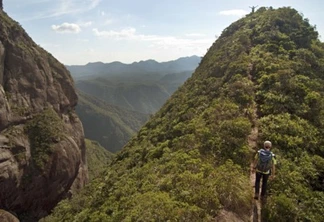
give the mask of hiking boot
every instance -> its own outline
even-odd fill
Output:
[[[259,194],[255,194],[254,199],[258,200],[259,198]]]

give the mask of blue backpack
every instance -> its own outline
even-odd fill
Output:
[[[258,162],[256,168],[258,171],[263,172],[268,172],[272,167],[272,162],[273,154],[272,152],[267,150],[262,149],[258,151]]]

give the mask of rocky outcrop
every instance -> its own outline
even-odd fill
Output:
[[[87,180],[87,171],[85,161],[85,154],[84,135],[82,125],[74,111],[77,101],[77,97],[71,76],[64,66],[51,55],[35,44],[18,23],[9,18],[4,12],[0,10],[0,208],[15,213],[19,216],[24,215],[25,220],[35,220],[44,216],[65,196],[76,189],[83,187]]]
[[[19,222],[19,221],[15,216],[8,212],[0,209],[0,221],[3,222]]]

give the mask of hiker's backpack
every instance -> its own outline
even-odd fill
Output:
[[[258,171],[263,172],[267,172],[271,169],[272,165],[273,152],[266,150],[262,149],[258,151],[258,162],[256,168]]]

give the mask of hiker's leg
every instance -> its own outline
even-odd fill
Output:
[[[269,176],[269,174],[263,174],[262,177],[263,175],[262,182],[261,196],[265,196],[266,194],[267,187],[267,183]]]
[[[262,173],[256,172],[255,187],[255,195],[259,195],[260,185],[261,174]]]

